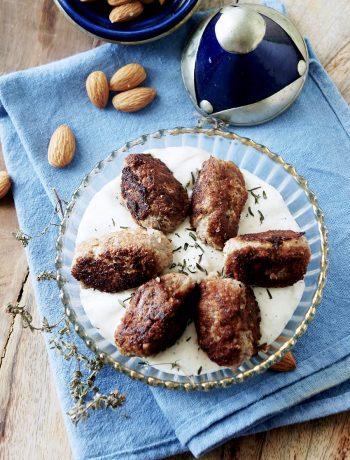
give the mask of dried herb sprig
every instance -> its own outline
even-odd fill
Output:
[[[54,220],[60,210],[63,219],[64,212],[62,203],[66,203],[66,201],[60,199],[60,198],[55,188],[53,191],[57,199],[57,201],[54,207],[52,215],[47,225],[38,233],[34,235],[29,235],[24,232],[20,229],[16,232],[12,232],[13,237],[18,241],[22,243],[23,247],[28,247],[29,241],[35,238],[39,238],[45,235],[49,231],[52,226],[56,227],[60,225],[59,223],[55,223]]]
[[[121,407],[125,400],[125,396],[121,394],[118,390],[114,390],[107,394],[101,394],[95,382],[99,372],[104,368],[105,362],[100,356],[96,355],[92,358],[86,356],[78,350],[76,344],[67,340],[70,337],[71,331],[69,320],[65,316],[57,323],[50,326],[46,318],[44,318],[41,326],[34,326],[32,323],[33,319],[31,314],[25,306],[21,306],[18,304],[7,304],[6,311],[14,317],[20,315],[23,328],[28,328],[32,331],[39,331],[47,333],[51,333],[63,323],[63,326],[57,331],[57,335],[49,340],[50,348],[55,350],[62,355],[65,360],[75,360],[76,366],[69,386],[70,390],[70,395],[75,402],[73,406],[67,413],[74,425],[90,417],[92,411],[96,410]],[[84,370],[81,369],[84,364]]]
[[[41,326],[34,326],[32,323],[33,319],[31,313],[27,310],[25,306],[20,306],[19,303],[11,304],[13,303],[8,303],[6,307],[6,312],[12,315],[15,319],[18,315],[21,319],[22,327],[30,329],[32,332],[35,331],[50,332],[61,323],[62,319],[56,324],[50,326],[46,318],[44,316],[43,321]]]
[[[52,272],[44,271],[42,272],[40,272],[37,276],[37,281],[45,281],[56,280],[56,273],[51,271]]]

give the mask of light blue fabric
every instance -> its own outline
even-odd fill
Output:
[[[94,413],[88,421],[75,426],[65,417],[66,424],[74,454],[77,459],[156,459],[189,449],[197,456],[234,436],[318,417],[350,408],[350,304],[348,292],[350,250],[349,246],[350,216],[350,117],[348,108],[309,48],[311,56],[310,74],[301,96],[289,110],[274,121],[257,127],[235,129],[238,134],[250,137],[279,153],[309,180],[310,187],[316,192],[324,212],[330,235],[330,269],[324,297],[315,320],[294,349],[299,366],[294,372],[286,374],[267,373],[225,390],[189,394],[149,388],[107,368],[103,372],[101,390],[111,390],[116,387],[128,396],[125,407],[120,410]],[[176,126],[195,126],[197,117],[182,85],[180,70],[181,51],[198,18],[194,19],[168,39],[137,47],[107,45],[56,63],[6,76],[0,78],[0,111],[1,137],[7,168],[13,180],[13,189],[20,226],[27,233],[36,234],[49,222],[55,200],[52,189],[56,188],[61,198],[67,200],[82,178],[100,160],[126,141],[148,132]],[[105,110],[98,110],[91,105],[85,94],[85,78],[94,69],[104,69],[109,77],[116,68],[129,62],[139,62],[145,65],[149,75],[148,84],[157,88],[159,94],[154,103],[142,112],[131,114],[118,113],[110,106]],[[77,151],[73,163],[62,171],[47,165],[47,147],[50,135],[61,122],[70,125],[77,138]],[[27,250],[31,273],[36,274],[43,270],[53,270],[55,234],[55,228],[46,237],[32,240]],[[39,309],[52,323],[63,314],[57,288],[53,282],[38,283],[33,279]],[[49,350],[49,356],[63,412],[71,407],[68,386],[73,366]],[[78,336],[75,342],[86,351]]]

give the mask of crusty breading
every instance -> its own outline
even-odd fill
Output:
[[[107,234],[99,238],[93,238],[83,242],[77,247],[75,256],[72,265],[72,275],[86,287],[108,292],[116,292],[135,287],[148,280],[168,267],[172,261],[172,245],[163,233],[152,229],[147,230],[139,228],[131,230],[127,229]]]
[[[189,207],[189,199],[186,191],[179,181],[176,179],[170,169],[160,160],[149,154],[131,154],[126,157],[121,179],[121,197],[133,218],[140,226],[158,229],[166,233],[172,232],[184,219],[188,213]]]
[[[173,345],[183,332],[192,313],[193,307],[192,297],[196,283],[189,277],[183,274],[169,273],[159,278],[154,279],[139,287],[130,301],[130,305],[115,333],[115,341],[120,352],[126,355],[148,356],[153,355]]]
[[[260,336],[260,311],[253,292],[251,288],[235,280],[227,278],[210,277],[203,280],[200,284],[200,298],[197,305],[196,326],[199,346],[208,354],[210,359],[221,366],[235,367],[257,353]]]
[[[266,232],[241,235],[231,239],[226,244],[224,250],[225,255],[224,268],[225,274],[232,276],[238,280],[248,284],[264,287],[284,287],[292,285],[303,278],[306,272],[310,257],[310,249],[307,240],[302,232],[296,232],[289,230],[271,230]]]
[[[201,240],[217,249],[221,250],[228,239],[237,235],[239,222],[241,213],[248,196],[243,175],[237,166],[231,161],[220,160],[212,156],[206,161],[205,161],[197,179],[193,190],[191,206],[191,224],[196,230],[198,236]]]

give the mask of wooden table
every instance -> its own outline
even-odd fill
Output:
[[[23,330],[18,319],[14,320],[0,307],[0,459],[23,460],[37,459],[70,460],[71,454],[41,334]],[[5,73],[45,63],[98,46],[101,42],[82,33],[64,19],[51,0],[0,0],[0,72]],[[223,459],[270,459],[350,459],[350,429],[349,412],[323,419],[234,440],[202,458],[206,460]],[[321,61],[347,101],[350,102],[350,0],[285,0],[290,15],[303,34],[310,37]],[[8,195],[0,204],[0,306],[17,301],[30,307],[35,321],[39,322],[23,247],[10,235],[18,226],[12,196]],[[205,6],[214,6],[223,3],[216,0],[206,0]],[[193,458],[189,453],[172,458],[186,460]],[[0,157],[0,170],[5,166]]]

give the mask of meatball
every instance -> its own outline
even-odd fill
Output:
[[[171,273],[158,278],[154,279],[139,287],[130,301],[130,305],[115,333],[115,341],[120,352],[126,355],[148,356],[153,355],[173,345],[186,328],[188,319],[192,316],[193,306],[193,295],[195,291],[195,282],[189,277],[183,274]]]
[[[233,276],[236,279],[248,284],[264,287],[284,287],[292,285],[303,278],[306,272],[310,257],[310,249],[307,240],[302,232],[296,232],[289,230],[271,230],[266,232],[240,235],[235,238],[230,239],[226,244],[224,250],[225,255],[224,268],[225,274]]]
[[[197,179],[193,190],[191,206],[191,225],[196,229],[198,237],[204,242],[212,246],[216,249],[222,250],[225,243],[228,239],[237,235],[240,216],[248,196],[245,186],[245,182],[242,174],[238,167],[231,161],[220,160],[211,156],[204,164]]]
[[[228,278],[210,277],[200,282],[200,298],[197,306],[196,325],[199,345],[208,355],[211,360],[221,366],[237,367],[243,362],[258,352],[258,343],[261,336],[260,331],[260,311],[253,292],[251,288],[235,280]]]
[[[189,207],[189,199],[186,191],[179,181],[176,179],[170,169],[160,160],[149,154],[131,154],[126,157],[121,179],[121,197],[133,218],[140,226],[158,229],[166,233],[171,232],[184,220],[188,213]]]
[[[115,292],[120,291],[138,286],[162,271],[172,263],[172,245],[165,235],[156,230],[135,229],[133,230],[122,230],[107,234],[99,238],[93,238],[83,242],[77,247],[71,270],[73,276],[82,283],[84,287],[97,289],[106,292]]]

